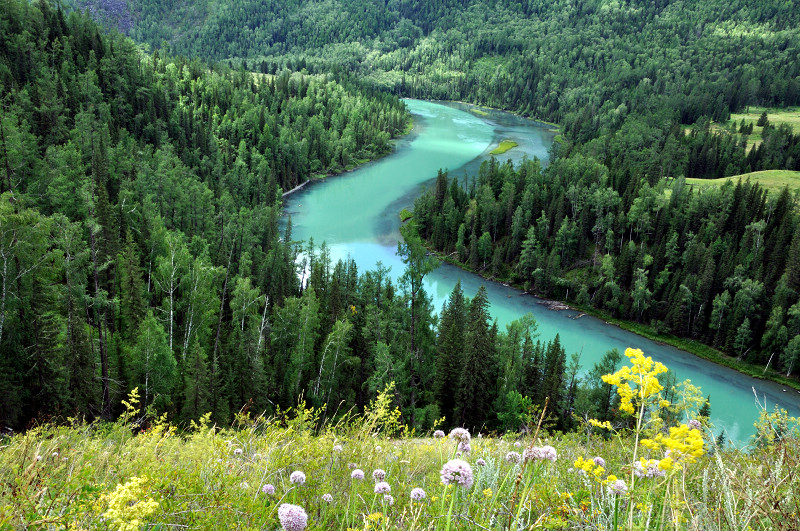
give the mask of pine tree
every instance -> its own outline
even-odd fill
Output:
[[[456,407],[461,425],[479,431],[490,419],[490,412],[494,397],[495,368],[496,347],[493,341],[489,322],[490,316],[488,312],[488,295],[485,287],[481,286],[474,298],[470,301],[460,381],[456,394]]]
[[[467,309],[460,280],[454,288],[443,308],[438,328],[436,368],[436,378],[434,386],[434,395],[442,414],[448,418],[454,419],[456,406],[454,388],[459,388],[461,375],[460,366],[460,361],[465,341],[467,317]]]

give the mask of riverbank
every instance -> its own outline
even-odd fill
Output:
[[[467,265],[455,259],[450,255],[445,255],[427,246],[429,252],[441,260],[461,269],[475,274],[486,280],[498,282],[545,301],[544,305],[553,311],[569,309],[594,317],[604,322],[652,341],[673,347],[715,364],[732,369],[742,374],[761,380],[770,381],[787,387],[786,392],[795,392],[800,393],[800,381],[785,376],[771,369],[759,365],[755,365],[728,355],[708,345],[697,341],[659,332],[649,325],[618,319],[596,308],[578,305],[562,301],[546,299],[528,291],[522,286],[505,279],[489,277],[480,271],[474,270]]]
[[[470,107],[469,112],[482,118],[490,119],[490,112],[500,112],[526,119],[543,126],[547,126],[548,131],[557,133],[560,132],[560,127],[557,123],[550,122],[531,116],[515,112],[515,111],[492,107],[460,100],[429,100],[435,103],[444,104],[448,104],[452,103],[464,105]]]
[[[394,145],[396,141],[407,136],[413,130],[414,122],[412,115],[409,112],[407,123],[405,127],[401,133],[391,139],[392,144],[392,148],[385,153],[372,159],[359,160],[356,164],[349,166],[342,171],[337,173],[313,174],[305,181],[297,186],[288,191],[282,193],[282,198],[286,198],[297,192],[302,190],[311,183],[317,181],[322,181],[330,177],[334,177],[347,174],[360,168],[364,165],[381,159],[393,153],[394,151]]]

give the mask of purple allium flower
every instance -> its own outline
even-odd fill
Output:
[[[506,454],[505,459],[507,462],[515,464],[520,462],[521,460],[521,455],[517,452],[513,451],[510,451]]]
[[[471,447],[470,443],[466,442],[460,442],[458,446],[458,451],[467,454],[471,453]]]
[[[383,502],[388,505],[391,506],[394,504],[394,497],[388,494],[385,494],[383,498]]]
[[[608,489],[615,494],[625,494],[628,490],[628,485],[626,485],[624,479],[619,479],[611,483],[608,484]]]
[[[700,430],[702,429],[702,425],[699,420],[695,419],[692,419],[688,421],[688,427],[691,429],[695,429]]]
[[[322,496],[322,500],[327,503],[332,503],[333,501],[333,496],[329,493],[327,493]]]
[[[450,438],[455,440],[458,442],[466,442],[466,443],[470,442],[471,438],[469,431],[463,428],[454,428],[449,435]]]
[[[425,491],[421,488],[413,488],[410,494],[411,498],[411,499],[416,501],[420,501],[426,498],[427,495],[426,495]]]
[[[628,488],[624,480],[618,479],[612,483],[608,485],[610,491],[615,494],[620,495],[627,494]]]
[[[433,437],[436,438],[442,438],[446,435],[445,434],[442,430],[435,430],[433,434]]]
[[[476,465],[480,466],[482,467],[486,465],[486,461],[482,458],[480,458],[476,461]]]
[[[290,482],[298,485],[302,485],[306,482],[306,478],[305,474],[301,471],[294,471],[290,476]]]
[[[517,442],[514,442],[514,447],[518,448],[521,447],[521,443],[519,441],[515,441]]]
[[[469,464],[463,460],[457,459],[453,459],[444,465],[440,472],[440,477],[443,485],[456,484],[463,487],[468,488],[473,484],[473,473]]]
[[[275,487],[271,484],[264,484],[261,489],[264,494],[271,495],[275,493]]]
[[[357,465],[354,463],[348,463],[348,468],[352,470],[357,468]]]
[[[372,474],[373,479],[376,483],[384,480],[386,476],[386,472],[382,469],[375,469]]]
[[[308,518],[306,512],[302,507],[295,505],[284,503],[278,508],[278,516],[282,527],[284,531],[302,531],[306,528]]]
[[[593,458],[593,461],[596,466],[599,466],[605,468],[606,464],[605,460],[601,457],[597,456]]]
[[[525,449],[524,454],[524,458],[526,461],[535,459],[542,460],[546,459],[555,462],[557,458],[557,452],[552,446],[546,445],[542,447],[530,447]]]
[[[240,448],[236,448],[234,451],[234,455],[239,456],[243,454],[243,450]]]
[[[343,451],[343,447],[340,444],[334,445],[333,450],[333,451],[338,453]]]
[[[359,469],[356,469],[351,472],[351,478],[354,479],[359,480],[363,480],[364,478],[364,474],[363,470]]]
[[[651,460],[645,467],[640,461],[634,462],[634,475],[639,478],[646,478],[663,477],[666,475],[666,471],[660,468],[659,468],[659,460]]]
[[[391,492],[391,488],[389,484],[385,481],[381,481],[375,484],[374,491],[377,494],[387,494]]]

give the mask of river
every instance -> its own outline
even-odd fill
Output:
[[[414,100],[405,101],[415,120],[413,132],[398,141],[392,154],[349,173],[314,183],[286,198],[284,211],[292,217],[294,239],[307,240],[313,237],[316,246],[326,241],[334,261],[351,255],[362,272],[374,268],[377,261],[390,268],[395,279],[402,274],[403,264],[395,254],[399,235],[399,210],[410,206],[425,187],[431,185],[439,168],[448,169],[451,175],[472,174],[501,139],[509,138],[520,144],[498,158],[502,161],[536,156],[545,161],[555,133],[541,124],[505,113],[490,110],[486,116],[470,112],[466,105],[451,103],[443,104]],[[639,348],[674,371],[679,381],[689,379],[711,398],[711,420],[718,432],[724,429],[729,440],[743,445],[754,432],[753,424],[759,414],[753,391],[771,408],[777,405],[800,417],[800,393],[773,383],[755,379],[674,348],[651,341],[589,316],[577,318],[574,311],[550,311],[537,298],[444,263],[426,278],[426,290],[439,311],[459,279],[467,296],[473,296],[481,284],[487,287],[493,316],[501,327],[529,312],[536,317],[540,339],[548,340],[559,334],[568,355],[579,351],[582,368],[587,371],[610,349]]]

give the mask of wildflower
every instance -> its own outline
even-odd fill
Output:
[[[634,463],[634,476],[641,478],[647,478],[662,477],[666,475],[666,470],[659,467],[661,461],[653,459],[647,460],[643,459]]]
[[[610,422],[606,420],[607,421],[602,421],[602,422],[596,419],[589,419],[588,423],[593,426],[609,430],[612,430],[613,428]]]
[[[466,442],[466,443],[470,442],[471,438],[469,431],[463,428],[455,428],[450,432],[449,437],[459,442]]]
[[[59,455],[59,453],[57,452],[53,452],[52,455],[53,458],[57,458]]]
[[[282,527],[284,531],[302,531],[306,528],[308,518],[306,512],[302,507],[295,505],[284,503],[278,508],[278,516]]]
[[[670,428],[669,436],[665,437],[662,433],[657,434],[654,439],[643,439],[639,442],[647,448],[653,450],[658,450],[664,447],[669,452],[668,456],[673,460],[680,460],[687,463],[691,463],[704,454],[704,443],[701,431],[686,424]]]
[[[356,469],[351,472],[351,478],[354,479],[359,480],[363,480],[364,478],[364,472],[360,469]]]
[[[632,399],[636,398],[641,402],[663,390],[663,386],[658,382],[657,375],[666,372],[668,368],[659,362],[654,362],[651,357],[645,357],[641,350],[628,348],[624,353],[631,361],[633,367],[625,366],[615,373],[603,375],[602,379],[605,383],[616,386],[620,399],[620,409],[630,414],[634,414],[635,410]],[[631,383],[636,384],[636,391],[631,387]]]
[[[554,447],[548,445],[541,447],[530,447],[525,449],[524,454],[524,458],[526,461],[535,459],[540,460],[547,459],[554,463],[557,459],[557,453]]]
[[[357,465],[354,463],[348,463],[348,468],[352,470],[353,469],[357,468]]]
[[[243,454],[243,450],[240,448],[236,448],[234,451],[234,455],[239,456],[240,456]]]
[[[700,430],[702,429],[702,425],[699,420],[695,419],[690,419],[687,424],[690,429],[695,429]]]
[[[145,495],[149,481],[147,477],[134,477],[124,484],[118,484],[114,492],[106,494],[101,497],[101,502],[107,503],[108,508],[102,515],[113,527],[122,531],[133,531],[139,529],[143,520],[157,510],[159,503]]]
[[[482,491],[482,493],[486,499],[491,498],[493,494],[492,490],[489,488],[487,488]]]
[[[271,484],[264,484],[261,489],[263,493],[267,495],[271,495],[275,493],[275,487]]]
[[[599,456],[595,456],[592,461],[596,465],[605,468],[606,464],[604,459]]]
[[[385,494],[383,498],[383,502],[388,505],[390,506],[394,504],[394,497],[388,494]]]
[[[518,448],[521,447],[521,443],[518,441],[517,441],[514,443],[514,447]]]
[[[380,452],[382,450],[381,446],[376,446],[375,449],[376,452]]]
[[[386,476],[386,472],[382,469],[375,469],[372,474],[373,479],[376,483],[384,480]]]
[[[595,465],[594,461],[590,460],[586,460],[581,457],[579,457],[574,463],[575,470],[581,474],[585,475],[594,471]]]
[[[628,488],[624,480],[620,479],[616,479],[616,480],[609,484],[608,487],[611,492],[617,495],[623,495],[628,492]]]
[[[471,446],[469,442],[459,442],[458,447],[458,451],[464,454],[468,454],[471,453]]]
[[[332,503],[333,501],[333,496],[329,493],[327,493],[322,496],[322,500],[327,503]]]
[[[413,488],[410,494],[411,499],[416,501],[420,501],[426,498],[426,494],[424,490],[421,488]]]
[[[520,462],[522,457],[521,456],[518,452],[512,451],[510,451],[506,454],[505,459],[507,462],[515,464]]]
[[[294,471],[290,476],[290,482],[298,485],[302,485],[306,482],[306,478],[305,474],[301,471]]]
[[[333,451],[339,453],[343,451],[343,447],[341,445],[338,444],[333,446]]]
[[[435,430],[433,434],[433,437],[436,438],[442,438],[446,435],[445,434],[442,430]]]
[[[391,488],[389,484],[384,481],[382,481],[375,484],[374,491],[377,494],[387,494],[391,492]]]
[[[240,484],[240,487],[245,490],[249,489],[250,487],[248,482],[244,481]]]
[[[453,459],[445,464],[441,470],[440,473],[441,480],[444,485],[455,484],[463,487],[468,488],[473,484],[473,473],[469,464],[463,460],[457,459]]]
[[[486,461],[482,458],[480,458],[476,461],[476,465],[480,466],[482,467],[486,465]]]

